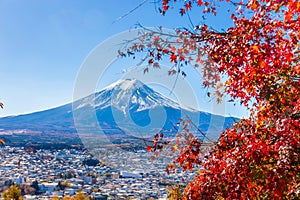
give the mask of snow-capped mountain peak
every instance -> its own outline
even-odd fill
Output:
[[[109,90],[117,88],[124,90],[127,90],[134,87],[140,87],[144,84],[142,82],[136,79],[119,79],[119,80],[109,85],[102,89],[103,90]]]
[[[121,79],[104,88],[104,89],[88,97],[82,99],[76,108],[78,109],[87,105],[93,106],[97,109],[102,109],[107,107],[112,106],[117,109],[121,110],[125,113],[127,109],[131,110],[134,109],[135,112],[141,111],[154,108],[158,106],[171,107],[176,109],[180,109],[180,105],[172,100],[156,92],[152,89],[140,81],[136,79]]]
[[[131,88],[136,87],[136,86],[138,83],[139,82],[135,79],[126,79],[122,81],[119,85],[120,89],[125,90],[127,90]]]

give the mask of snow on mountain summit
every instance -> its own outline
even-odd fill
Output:
[[[132,110],[133,108],[136,112],[154,108],[159,106],[170,107],[177,109],[181,108],[178,103],[160,94],[140,81],[136,79],[121,79],[109,85],[102,90],[94,94],[87,97],[83,98],[79,104],[77,104],[76,109],[89,105],[95,107],[97,110],[112,106],[117,109],[121,110],[125,113],[127,109]]]
[[[139,82],[138,81],[134,79],[130,80],[131,79],[127,79],[123,81],[122,81],[119,87],[121,88],[119,89],[126,90],[127,90],[131,88],[132,87],[137,86],[135,85]]]
[[[109,85],[102,89],[103,90],[110,90],[115,88],[119,88],[123,90],[127,90],[131,88],[132,87],[142,87],[143,83],[140,81],[136,79],[119,79],[119,80]]]

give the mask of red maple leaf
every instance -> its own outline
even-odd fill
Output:
[[[152,150],[152,146],[149,146],[145,149],[149,152],[153,151]]]
[[[190,10],[192,7],[190,0],[189,2],[185,4],[185,6],[186,10]]]

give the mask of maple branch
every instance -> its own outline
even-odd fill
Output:
[[[134,8],[118,18],[111,23],[117,23],[115,22],[119,21],[132,13],[139,8],[145,4],[148,0],[145,0],[142,2]]]
[[[240,5],[245,7],[248,5],[246,4],[245,4],[241,1],[238,3],[231,0],[230,3],[235,6],[239,6]]]
[[[191,123],[194,127],[195,128],[196,128],[199,133],[205,138],[209,141],[210,141],[212,145],[213,144],[217,143],[208,137],[206,135],[203,131],[199,129],[199,128],[189,117],[185,112],[186,119],[187,117],[191,122]]]
[[[135,25],[137,25],[137,26],[145,30],[154,34],[158,34],[162,36],[165,36],[178,38],[178,36],[176,34],[166,33],[162,31],[162,27],[159,27],[159,30],[161,31],[156,31],[145,27],[139,23]]]

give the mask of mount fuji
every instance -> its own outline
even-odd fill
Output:
[[[197,120],[199,129],[203,132],[212,135],[214,131],[219,134],[221,130],[231,126],[236,118],[220,116],[195,110],[187,107],[182,107],[176,102],[160,94],[138,80],[134,79],[120,80],[108,86],[102,90],[74,102],[55,108],[43,111],[23,115],[0,118],[0,135],[27,135],[36,135],[59,134],[61,138],[65,134],[74,135],[82,133],[87,134],[94,134],[96,130],[100,130],[107,135],[120,135],[145,134],[149,137],[155,133],[163,131],[168,131],[172,132],[180,118],[188,117]],[[216,128],[215,124],[222,125]]]

